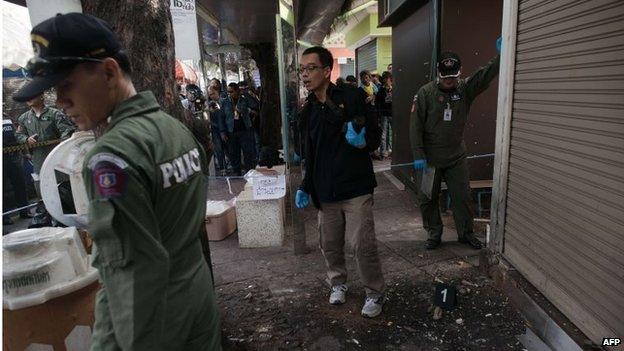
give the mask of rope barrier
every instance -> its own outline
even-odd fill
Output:
[[[373,167],[373,171],[378,170],[384,171],[396,168],[404,167],[409,166],[413,166],[413,161],[408,163],[395,164],[386,166],[377,166]],[[228,186],[231,190],[230,179],[243,179],[251,177],[251,178],[256,177],[261,177],[259,176],[246,176],[248,177],[242,176],[208,176],[208,179],[216,180],[220,179],[224,179],[228,182]],[[494,152],[493,153],[486,154],[467,156],[466,159],[475,159],[491,157],[495,156]]]
[[[243,179],[250,178],[261,177],[259,174],[254,176],[209,176],[206,178],[214,180],[222,179],[226,180],[228,187],[229,194],[233,194],[231,180],[236,179]],[[389,170],[393,168],[404,167],[409,166],[413,166],[413,163],[405,163],[386,166],[381,166],[373,167],[374,169],[383,170]],[[18,208],[5,212],[4,211],[2,216],[17,212],[34,207],[38,205],[40,201],[36,202],[23,207]],[[490,153],[492,154],[487,154],[468,156],[467,159],[473,159],[489,157],[492,157],[496,154]],[[59,140],[55,140],[58,142]]]
[[[53,139],[55,140],[50,140],[46,141],[38,142],[31,146],[30,147],[27,143],[16,145],[5,147],[2,148],[3,152],[3,154],[20,152],[23,151],[27,151],[30,149],[38,148],[41,147],[48,146],[60,143],[63,140],[59,139]]]
[[[38,206],[41,201],[37,201],[37,202],[31,204],[18,208],[10,210],[6,212],[3,212],[3,216],[17,212],[34,207]]]

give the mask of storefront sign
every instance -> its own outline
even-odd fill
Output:
[[[171,0],[170,5],[170,10],[171,14],[175,40],[175,54],[176,58],[186,60],[200,60],[199,39],[197,28],[196,7],[195,0]]]

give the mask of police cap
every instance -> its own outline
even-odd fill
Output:
[[[80,13],[70,13],[66,14],[60,14],[48,19],[34,27],[31,32],[31,39],[35,56],[28,63],[26,68],[31,80],[13,95],[13,99],[20,102],[27,101],[37,96],[58,83],[68,75],[77,64],[85,62],[98,62],[104,58],[113,56],[121,50],[121,45],[117,37],[106,22],[93,16]]]
[[[461,65],[461,61],[458,55],[452,52],[443,52],[440,56],[437,63],[437,67],[440,78],[454,78],[459,77],[460,73]]]

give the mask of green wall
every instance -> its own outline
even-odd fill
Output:
[[[381,75],[387,68],[388,64],[392,63],[392,37],[377,37],[377,73]]]
[[[370,34],[370,24],[369,17],[365,18],[367,19],[361,21],[348,32],[345,35],[345,43],[347,47],[353,45],[363,38]]]
[[[392,29],[388,27],[381,28],[377,28],[378,24],[378,16],[375,12],[369,15],[361,21],[348,32],[345,35],[345,40],[346,46],[351,46],[364,38],[373,36],[377,37],[382,36],[392,36]]]
[[[369,16],[370,34],[376,36],[391,36],[392,34],[392,28],[390,27],[386,27],[378,28],[379,23],[378,18],[378,14],[376,13],[371,13]]]

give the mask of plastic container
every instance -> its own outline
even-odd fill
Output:
[[[209,241],[219,241],[224,239],[231,234],[237,229],[236,211],[234,198],[230,201],[207,201],[205,222],[207,235],[208,235]]]
[[[46,227],[15,232],[3,237],[3,333],[5,350],[25,350],[33,344],[49,345],[55,350],[67,349],[78,350],[88,350],[94,318],[93,313],[96,293],[99,287],[97,270],[90,266],[90,256],[86,253],[80,236],[75,227],[63,228]]]
[[[84,159],[95,144],[95,138],[93,132],[75,132],[72,137],[62,142],[49,153],[41,167],[40,174],[40,186],[42,199],[48,212],[58,221],[68,226],[86,227],[88,208],[88,200],[82,175],[82,167],[84,163]],[[73,205],[75,209],[75,213],[65,212],[61,199],[58,186],[60,179],[69,179],[71,190]],[[57,175],[64,175],[58,178]]]

